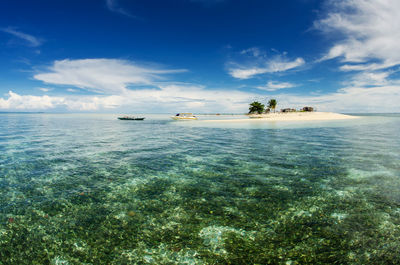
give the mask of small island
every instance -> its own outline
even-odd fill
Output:
[[[302,107],[301,109],[290,108],[286,108],[276,111],[277,103],[277,99],[270,99],[266,105],[261,103],[262,102],[255,101],[249,104],[249,112],[244,115],[248,118],[221,119],[211,120],[202,120],[205,122],[256,122],[281,121],[308,121],[341,120],[356,119],[361,117],[356,116],[337,113],[329,112],[320,112],[316,110],[316,108],[309,106]]]
[[[298,110],[294,108],[286,108],[282,109],[278,112],[276,112],[277,100],[275,99],[269,99],[267,107],[263,104],[257,101],[255,101],[249,104],[249,111],[246,115],[252,120],[258,120],[281,121],[290,121],[313,120],[331,120],[352,119],[359,118],[356,116],[348,115],[336,113],[328,112],[317,112],[314,107],[306,106]]]

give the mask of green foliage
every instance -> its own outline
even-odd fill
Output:
[[[269,108],[274,110],[275,113],[276,104],[277,106],[277,101],[274,99],[270,99],[268,102],[268,106]]]
[[[249,114],[256,113],[260,114],[264,112],[265,105],[257,101],[255,101],[251,103],[249,109]]]

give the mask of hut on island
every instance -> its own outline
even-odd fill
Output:
[[[307,107],[303,107],[302,111],[309,112],[313,112],[314,110],[314,108],[312,107],[305,106]]]
[[[281,109],[281,112],[285,113],[292,112],[296,112],[296,109],[288,108],[284,108],[286,109]]]

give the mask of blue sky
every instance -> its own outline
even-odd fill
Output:
[[[396,0],[288,0],[282,1],[242,0],[95,0],[81,1],[75,0],[41,1],[4,0],[0,12],[0,111],[93,112],[119,112],[166,113],[183,111],[196,112],[228,112],[243,113],[247,111],[249,102],[256,100],[264,102],[271,98],[278,99],[278,108],[312,106],[322,111],[353,112],[400,112],[400,90],[399,68],[400,62],[400,2]]]

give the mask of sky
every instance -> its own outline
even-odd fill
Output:
[[[2,0],[0,6],[0,112],[14,111],[128,113],[169,113],[182,112],[205,113],[246,113],[249,103],[256,100],[264,103],[273,98],[278,101],[277,109],[313,106],[318,110],[346,113],[367,113],[400,112],[400,0],[284,0],[276,1],[254,0],[38,0]]]

